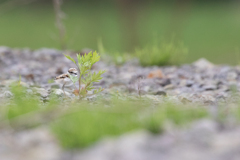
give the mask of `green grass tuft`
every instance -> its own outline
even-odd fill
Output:
[[[176,65],[181,64],[186,57],[186,55],[188,52],[188,50],[182,45],[177,45],[171,42],[172,43],[165,43],[158,45],[156,45],[148,46],[142,49],[136,49],[135,54],[135,56],[139,58],[140,63],[144,66],[150,66],[155,65],[159,66],[170,65]]]

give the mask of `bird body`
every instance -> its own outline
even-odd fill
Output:
[[[68,73],[62,74],[56,77],[54,78],[56,79],[54,79],[56,83],[64,85],[62,87],[62,89],[64,93],[65,95],[65,93],[64,89],[65,85],[72,85],[73,83],[71,79],[70,80],[70,75],[73,76],[77,76],[78,71],[76,71],[78,70],[74,68],[70,68],[68,71]]]
[[[55,78],[55,82],[61,84],[70,85],[72,82],[70,78],[69,74],[63,74],[61,75],[60,75]]]

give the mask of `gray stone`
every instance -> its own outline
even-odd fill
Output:
[[[48,91],[43,88],[39,88],[35,87],[33,88],[36,93],[40,95],[40,96],[45,98],[48,97],[49,93],[48,95]]]
[[[2,81],[1,84],[3,86],[7,86],[7,87],[11,85],[12,85],[12,84],[17,82],[17,80],[4,80],[6,81]]]
[[[207,91],[216,90],[218,88],[216,87],[218,86],[214,85],[208,84],[210,85],[205,85],[204,84],[203,89]]]
[[[210,62],[207,60],[203,58],[200,59],[193,63],[193,67],[194,66],[201,69],[210,69],[214,67],[214,65]]]
[[[88,101],[92,101],[96,100],[97,96],[95,95],[90,96],[86,97],[86,98]]]
[[[171,84],[171,80],[169,79],[155,79],[155,82],[160,85],[164,87],[165,86]]]
[[[188,87],[192,87],[192,86],[194,83],[195,82],[191,80],[187,80],[186,83],[187,88]]]
[[[64,94],[63,90],[59,89],[55,89],[53,93],[59,96],[63,95]]]
[[[9,91],[5,91],[3,94],[5,98],[10,98],[14,95]]]
[[[227,75],[227,80],[232,81],[236,80],[238,75],[236,72],[229,72]]]
[[[64,94],[63,90],[59,89],[56,89],[52,92],[58,96],[64,96]],[[72,97],[73,94],[72,94],[65,90],[65,92],[66,96],[71,97]]]
[[[34,93],[33,92],[31,89],[28,89],[27,88],[26,93],[30,95]]]
[[[158,91],[153,95],[161,95],[166,96],[168,94],[164,91]]]
[[[0,55],[4,53],[8,53],[12,51],[11,50],[9,47],[4,46],[0,46]]]
[[[172,84],[169,84],[163,87],[165,88],[163,89],[167,90],[174,89],[176,87]]]
[[[60,156],[61,150],[57,142],[47,128],[42,127],[37,129],[22,131],[23,132],[12,133],[12,131],[5,130],[1,130],[0,135],[0,155],[1,159],[6,160],[38,160],[59,160]]]

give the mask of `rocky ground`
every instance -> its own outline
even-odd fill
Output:
[[[96,145],[85,150],[69,152],[61,149],[49,131],[44,127],[31,130],[31,131],[12,132],[7,129],[1,131],[0,136],[0,159],[9,160],[27,159],[56,160],[76,160],[80,159],[95,160],[110,160],[114,159],[118,160],[122,159],[126,160],[163,159],[173,160],[178,159],[206,159],[213,160],[238,159],[240,151],[239,127],[222,128],[214,122],[206,120],[198,122],[189,129],[175,130],[171,130],[162,135],[158,135],[154,136],[144,131],[125,135],[115,140],[104,140]],[[240,88],[240,66],[215,65],[204,59],[200,59],[194,63],[180,66],[154,67],[141,67],[136,60],[132,60],[120,66],[100,61],[93,66],[94,71],[102,69],[106,71],[101,82],[94,85],[97,87],[102,87],[106,89],[100,94],[107,97],[114,93],[120,94],[124,100],[124,95],[135,97],[145,97],[157,101],[163,101],[167,99],[179,103],[196,103],[217,108],[219,105],[232,104],[236,104],[238,100]],[[60,97],[64,94],[59,88],[59,86],[52,81],[54,77],[65,72],[70,68],[75,66],[57,50],[45,48],[33,51],[28,49],[12,49],[5,47],[0,47],[0,101],[4,102],[13,96],[9,88],[9,84],[15,80],[19,80],[20,75],[22,85],[26,86],[28,94],[35,94],[40,96],[42,101],[47,100],[52,92]],[[74,98],[73,86],[66,88],[69,98]],[[95,96],[88,96],[87,100],[94,100]],[[74,56],[74,53],[67,53]]]
[[[112,64],[107,64],[102,61],[99,62],[93,66],[93,71],[102,69],[107,71],[103,76],[102,82],[95,84],[96,87],[101,86],[105,89],[104,93],[106,94],[116,90],[134,95],[167,95],[173,99],[179,99],[188,102],[196,102],[208,104],[216,104],[229,98],[232,93],[231,91],[240,91],[240,66],[233,67],[224,65],[215,65],[204,59],[200,59],[192,64],[184,65],[179,67],[175,66],[161,67],[142,67],[134,60],[128,62],[121,66],[116,66]],[[75,67],[73,63],[62,55],[60,51],[52,49],[41,49],[34,51],[27,49],[12,49],[5,47],[0,47],[0,68],[1,72],[0,76],[2,93],[1,93],[0,97],[12,95],[8,91],[7,85],[13,80],[19,80],[19,76],[21,75],[21,81],[25,83],[25,85],[34,87],[35,91],[40,93],[42,97],[46,97],[57,88],[60,87],[53,82],[55,76],[67,72],[68,68]],[[74,56],[75,56],[75,53],[67,53]],[[72,94],[71,90],[68,91]]]

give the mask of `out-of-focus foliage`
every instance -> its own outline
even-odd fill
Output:
[[[169,121],[177,125],[184,125],[197,119],[198,119],[209,116],[208,115],[207,109],[202,107],[196,106],[195,107],[191,106],[177,105],[170,102],[168,103],[162,104],[156,107],[150,115],[150,116],[147,117],[144,123],[146,128],[153,133],[159,133],[164,128],[162,128],[165,122],[168,121]]]
[[[84,147],[89,145],[104,137],[109,136],[117,136],[122,134],[126,132],[130,132],[135,130],[144,128],[148,130],[153,133],[158,133],[162,131],[166,122],[169,121],[176,125],[181,125],[186,124],[194,120],[208,116],[207,110],[201,107],[195,107],[185,106],[168,103],[158,105],[154,108],[149,107],[148,108],[150,101],[143,101],[139,99],[138,101],[128,100],[130,101],[121,101],[116,99],[111,102],[111,107],[105,107],[104,104],[94,105],[90,107],[85,104],[77,104],[75,108],[79,108],[73,113],[65,116],[61,118],[57,121],[52,124],[53,131],[60,141],[63,146],[69,148],[80,147]]]
[[[118,99],[118,96],[114,96],[110,99],[106,101],[106,99],[98,99],[95,104],[87,101],[75,101],[75,100],[62,103],[54,94],[51,94],[48,101],[43,102],[38,95],[27,95],[27,90],[21,86],[14,86],[11,91],[14,95],[14,97],[9,105],[0,107],[1,111],[0,113],[1,117],[0,127],[25,128],[38,126],[43,124],[49,126],[63,147],[68,148],[85,147],[107,136],[116,136],[139,129],[146,129],[153,133],[160,133],[164,128],[164,124],[168,121],[176,125],[186,125],[194,120],[208,116],[208,113],[206,109],[199,106],[197,107],[179,105],[171,103],[163,103],[155,105],[150,100],[145,98],[122,100]]]
[[[199,3],[203,2],[202,3],[214,2],[218,3],[221,2],[225,2],[227,3],[236,1],[238,0],[193,0],[193,2],[201,2]],[[183,0],[151,0],[151,2],[156,2],[161,3],[163,2],[168,3],[181,2],[186,2]],[[71,0],[71,2],[88,2],[93,3],[95,2],[96,3],[100,1],[96,0]],[[46,3],[44,4],[48,3],[50,5],[52,2],[48,0],[39,0],[39,3]],[[107,3],[118,1],[120,0],[102,0],[101,3],[104,3],[109,2]],[[127,1],[135,1],[136,4],[136,1],[138,2],[137,3],[145,2],[144,1],[144,0],[129,0]],[[0,0],[0,3],[3,3],[8,1],[10,0]],[[68,0],[64,0],[66,1]]]
[[[155,37],[167,39],[169,37],[176,36],[176,40],[183,42],[190,50],[185,62],[191,62],[200,58],[204,57],[215,63],[239,63],[236,59],[235,49],[239,47],[240,36],[239,27],[240,29],[239,16],[239,4],[232,1],[215,1],[196,1],[174,1],[178,3],[170,3],[155,0],[142,2],[136,1],[115,0],[99,1],[94,0],[88,1],[72,1],[63,0],[62,10],[66,15],[63,20],[66,30],[66,36],[67,48],[73,50],[80,50],[84,48],[88,48],[97,49],[97,39],[101,37],[109,54],[117,52],[124,53],[131,53],[137,47],[143,48],[147,44]],[[55,25],[55,17],[51,0],[43,0],[29,4],[17,5],[13,7],[0,7],[0,19],[1,23],[0,38],[0,45],[22,48],[28,47],[32,49],[36,49],[44,47],[53,48],[59,48],[58,31]],[[116,60],[122,62],[121,58],[115,58],[119,60]],[[24,37],[24,42],[21,38]]]
[[[42,103],[39,96],[39,94],[33,94],[32,92],[28,92],[28,89],[17,82],[17,83],[14,82],[11,86],[11,92],[13,93],[13,97],[10,102],[6,105],[0,105],[0,128],[9,125],[14,128],[30,127],[39,125],[49,121],[55,118],[55,113],[57,117],[59,112],[54,113],[55,107],[60,105],[59,104],[59,100],[56,99],[56,96],[52,95],[50,96],[50,100],[45,105],[43,100]]]
[[[107,51],[103,45],[102,41],[100,38],[98,41],[97,47],[98,45],[98,50],[102,56],[102,59],[106,62],[112,64],[110,63],[114,63],[116,65],[121,65],[125,63],[127,61],[133,57],[130,54],[117,52],[111,52]]]
[[[38,95],[28,95],[27,90],[18,84],[12,86],[12,92],[14,96],[10,104],[4,106],[0,103],[0,128],[5,127],[11,127],[15,129],[33,127],[41,125],[49,126],[56,137],[64,148],[72,148],[85,147],[90,145],[105,137],[115,137],[125,133],[141,129],[146,129],[154,134],[162,132],[165,128],[166,123],[178,126],[188,125],[195,120],[208,117],[209,118],[213,118],[208,109],[194,104],[187,104],[172,103],[171,101],[167,101],[157,104],[153,102],[145,97],[139,98],[120,100],[117,95],[108,100],[100,98],[95,102],[71,100],[64,102],[53,94],[50,96],[48,101],[42,101]],[[221,123],[225,123],[228,117],[240,119],[239,106],[229,108],[222,106],[215,118]]]
[[[141,64],[144,66],[159,65],[157,66],[170,65],[176,65],[182,63],[185,58],[188,51],[183,45],[177,45],[171,42],[172,43],[165,43],[157,45],[149,46],[146,47],[142,49],[136,49],[135,54],[139,59]]]
[[[39,101],[36,97],[32,96],[32,98],[28,99],[30,98],[26,97],[26,89],[22,86],[18,84],[13,84],[15,85],[11,86],[11,90],[14,95],[13,100],[14,103],[9,104],[8,108],[9,108],[8,114],[8,118],[11,119],[24,114],[38,110],[40,107]]]

